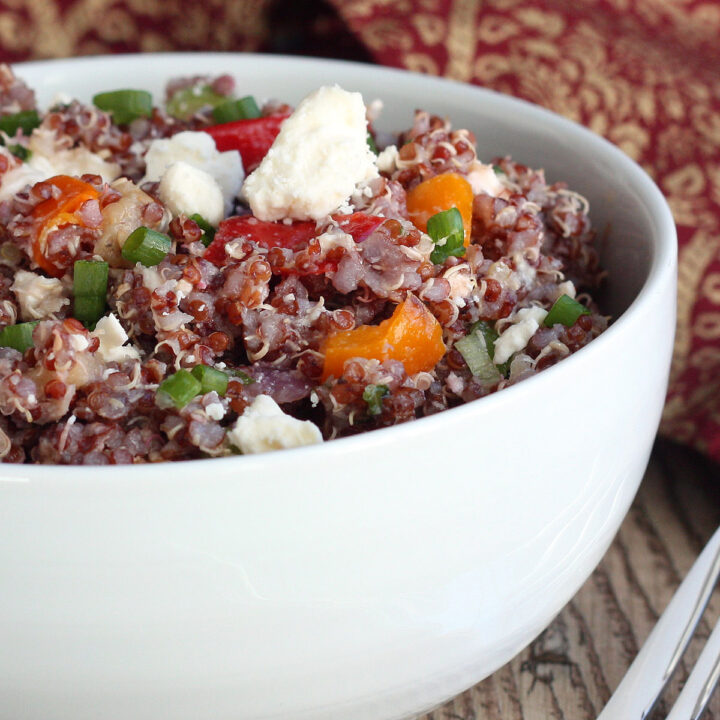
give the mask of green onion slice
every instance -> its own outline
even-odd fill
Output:
[[[499,334],[492,323],[481,319],[472,326],[470,332],[478,331],[483,335],[489,356],[494,361],[495,342],[498,340]],[[509,360],[504,363],[496,366],[498,370],[504,377],[508,376],[509,369],[511,360]]]
[[[498,369],[494,364],[489,352],[485,337],[480,329],[473,331],[465,337],[455,342],[454,346],[461,354],[465,360],[472,374],[484,384],[494,384],[500,381],[502,377]]]
[[[81,260],[74,263],[73,280],[74,305],[73,310],[74,317],[79,320],[87,327],[93,328],[95,323],[105,314],[109,264],[102,261],[91,261]]]
[[[224,104],[228,101],[228,96],[215,92],[210,85],[185,87],[175,92],[166,103],[166,111],[170,116],[183,120],[189,120],[197,113],[206,108],[215,108]]]
[[[442,264],[449,256],[461,257],[465,254],[464,239],[464,229],[461,215],[457,207],[437,213],[429,218],[427,222],[427,231],[436,246],[431,253],[430,258],[434,264]]]
[[[497,174],[506,174],[502,167],[497,164],[492,165],[494,173]]]
[[[108,275],[109,267],[107,262],[101,261],[97,261],[79,260],[74,263],[73,282],[74,296],[85,295],[99,296],[105,298],[107,293]]]
[[[252,96],[247,96],[237,100],[230,100],[216,106],[213,110],[213,118],[215,122],[221,124],[241,120],[261,118],[261,112],[255,100]]]
[[[367,135],[367,144],[370,149],[374,153],[372,154],[378,155],[379,153],[375,140],[371,133],[368,130]]]
[[[248,385],[252,384],[256,382],[256,380],[242,370],[237,369],[229,371],[231,375],[238,378],[243,385]]]
[[[544,325],[551,328],[556,324],[561,324],[568,327],[573,326],[580,316],[591,314],[588,308],[564,293],[554,303],[544,320]]]
[[[128,237],[121,251],[123,258],[133,263],[139,262],[147,267],[159,264],[172,249],[172,241],[168,236],[143,226],[133,231]]]
[[[93,330],[98,320],[105,314],[106,306],[106,298],[98,296],[75,296],[73,304],[73,316],[83,324],[88,330]]]
[[[362,398],[368,404],[368,414],[372,416],[376,416],[381,414],[383,409],[383,404],[382,399],[389,394],[389,388],[385,385],[378,385],[370,384],[365,387]]]
[[[189,216],[189,219],[194,220],[204,233],[201,241],[205,247],[209,246],[214,238],[216,230],[212,225],[199,214],[196,213]]]
[[[94,96],[93,101],[96,107],[111,114],[115,123],[120,125],[127,124],[140,117],[150,117],[152,113],[152,97],[150,93],[143,90],[125,89],[101,93]]]
[[[6,326],[0,333],[0,347],[10,347],[22,352],[34,346],[32,335],[34,329],[38,323],[38,321],[33,322],[27,322]]]
[[[22,145],[18,144],[15,144],[8,146],[8,150],[14,155],[24,162],[28,161],[32,154],[30,150]]]
[[[228,377],[226,373],[206,365],[197,365],[192,369],[191,374],[201,383],[201,394],[205,394],[214,390],[220,396],[224,396],[227,390],[228,382]]]
[[[202,386],[200,381],[193,376],[189,371],[182,369],[165,379],[158,387],[158,394],[163,394],[170,398],[176,408],[180,409],[196,396],[201,393]]]
[[[21,111],[17,113],[0,117],[0,130],[10,136],[14,136],[19,128],[23,134],[30,135],[33,129],[40,125],[40,119],[36,110],[28,110],[26,111]]]

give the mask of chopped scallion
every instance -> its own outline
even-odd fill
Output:
[[[219,396],[224,396],[227,390],[228,382],[228,377],[226,373],[206,365],[197,365],[192,369],[191,373],[201,384],[201,394],[205,394],[214,390]]]
[[[215,108],[227,102],[229,96],[218,93],[209,85],[194,85],[177,90],[166,103],[166,111],[170,116],[183,120],[189,120],[197,113],[206,108]]]
[[[26,110],[13,114],[0,117],[0,130],[10,136],[14,136],[19,128],[23,134],[30,135],[33,129],[40,125],[40,118],[36,110]]]
[[[497,164],[492,165],[494,173],[497,174],[506,174],[502,167]]]
[[[429,218],[427,222],[427,231],[436,246],[431,253],[430,258],[434,264],[442,264],[449,256],[461,257],[465,254],[464,239],[464,231],[462,217],[458,209],[454,207],[447,210],[437,213]]]
[[[164,380],[158,387],[158,394],[163,394],[170,398],[176,408],[180,409],[201,392],[201,383],[187,370],[181,369]]]
[[[108,263],[101,261],[89,261],[81,260],[74,263],[73,278],[73,290],[74,298],[73,315],[87,327],[94,327],[95,323],[105,314],[108,277]]]
[[[23,146],[19,144],[15,144],[8,146],[9,151],[14,155],[24,162],[28,161],[32,154],[30,150]]]
[[[495,347],[495,343],[498,339],[499,335],[493,324],[484,320],[480,320],[473,325],[470,332],[479,331],[484,337],[486,348],[491,359],[494,361]],[[510,360],[504,363],[496,366],[498,370],[504,377],[508,376]]]
[[[368,131],[367,136],[367,144],[371,151],[376,155],[380,154],[376,144],[373,135]]]
[[[140,117],[150,117],[152,113],[152,97],[150,93],[143,90],[124,89],[96,94],[93,98],[93,102],[96,107],[111,114],[114,122],[120,125],[127,124]]]
[[[545,327],[552,327],[556,324],[561,324],[568,327],[573,326],[580,316],[591,314],[589,309],[566,294],[562,294],[555,302],[545,318],[544,323]]]
[[[376,416],[381,414],[383,409],[383,398],[389,394],[389,388],[385,385],[378,385],[370,384],[365,387],[362,398],[368,404],[368,414],[372,416]]]
[[[454,346],[461,354],[465,360],[472,374],[484,384],[494,384],[500,381],[502,377],[498,369],[494,364],[488,350],[485,337],[479,329],[473,331],[469,334],[456,342]]]
[[[216,230],[212,225],[199,214],[196,213],[189,216],[190,219],[197,223],[197,224],[203,232],[203,235],[201,241],[205,247],[209,246],[214,238]]]
[[[215,107],[213,111],[213,118],[215,122],[221,124],[241,120],[261,118],[261,112],[255,100],[252,96],[247,96],[237,100],[231,100],[223,103]]]
[[[143,226],[136,229],[129,235],[121,251],[123,258],[133,263],[139,262],[147,267],[159,264],[171,250],[172,242],[168,236]]]
[[[237,369],[230,371],[231,375],[239,379],[243,385],[248,385],[252,384],[256,382],[256,380],[242,370]]]
[[[106,297],[107,289],[109,267],[107,262],[101,261],[95,261],[79,260],[74,263],[73,282],[73,290],[75,296],[84,295],[90,295]]]
[[[73,316],[89,329],[92,330],[99,319],[105,314],[106,304],[106,298],[98,296],[75,296],[73,304]]]
[[[33,339],[32,337],[33,331],[38,322],[26,322],[7,326],[0,331],[0,347],[10,347],[24,353],[29,348],[33,347]]]

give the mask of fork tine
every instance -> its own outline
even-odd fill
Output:
[[[641,720],[648,716],[682,657],[701,617],[720,574],[720,527],[708,543],[673,597],[620,684],[599,716],[598,720],[636,719]]]
[[[720,677],[720,621],[715,626],[698,660],[666,720],[698,720],[705,708]]]

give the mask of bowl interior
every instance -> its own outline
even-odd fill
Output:
[[[616,317],[626,310],[643,286],[658,252],[653,240],[663,233],[660,225],[668,223],[667,208],[650,182],[638,197],[638,176],[642,171],[609,143],[570,122],[530,104],[478,88],[419,75],[385,69],[335,61],[229,54],[177,54],[78,59],[20,65],[17,72],[36,90],[41,107],[49,103],[61,92],[89,102],[95,92],[122,87],[140,87],[151,90],[159,103],[168,78],[184,75],[229,73],[236,78],[238,91],[261,99],[274,97],[294,104],[319,85],[336,82],[346,89],[360,91],[367,102],[377,98],[385,103],[377,128],[387,133],[410,127],[414,110],[418,107],[451,118],[454,127],[467,127],[477,135],[479,157],[486,162],[505,154],[533,168],[544,168],[549,182],[563,181],[590,201],[592,220],[598,232],[602,263],[609,275],[601,302],[608,313]]]

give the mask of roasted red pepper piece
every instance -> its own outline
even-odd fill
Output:
[[[203,128],[203,130],[213,137],[218,151],[239,150],[246,174],[252,172],[260,163],[273,143],[279,132],[282,123],[289,115],[274,115],[259,118],[240,120]]]
[[[357,212],[344,216],[334,216],[334,218],[342,230],[351,235],[356,242],[360,242],[367,238],[372,232],[384,222],[385,218],[371,215],[361,212]]]
[[[282,223],[261,221],[251,215],[230,217],[220,223],[212,243],[208,247],[204,255],[205,259],[219,266],[225,265],[226,259],[225,244],[236,238],[243,237],[269,250],[278,247],[299,251],[305,248],[311,239],[317,236],[318,232],[315,221],[297,221],[289,225]],[[350,215],[334,217],[340,228],[353,237],[357,243],[365,239],[383,222],[384,218],[357,212]],[[318,272],[337,269],[333,263],[324,263],[319,267]]]
[[[296,222],[290,225],[282,223],[260,221],[252,215],[230,217],[220,223],[213,240],[203,255],[205,259],[219,266],[225,265],[226,259],[225,244],[236,238],[243,237],[267,249],[278,247],[289,248],[295,250],[301,249],[317,234],[315,222]]]

